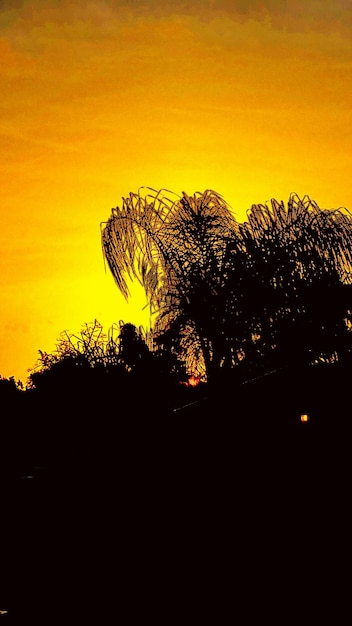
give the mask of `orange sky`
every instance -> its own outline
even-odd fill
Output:
[[[34,365],[39,349],[51,352],[61,331],[79,331],[82,325],[97,318],[107,330],[118,319],[148,326],[149,316],[141,290],[126,304],[109,274],[105,273],[100,244],[100,222],[107,220],[112,207],[121,204],[121,197],[143,185],[191,193],[211,188],[224,195],[241,221],[251,204],[275,198],[286,201],[291,191],[309,195],[323,207],[352,206],[351,174],[352,16],[351,0],[192,0],[188,1],[124,0],[111,1],[5,0],[0,3],[0,110],[1,180],[0,229],[1,249],[0,374],[27,380],[27,369]]]

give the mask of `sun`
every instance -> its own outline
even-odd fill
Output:
[[[191,375],[193,376],[190,376],[186,384],[186,386],[196,387],[200,382],[200,380],[198,377]]]

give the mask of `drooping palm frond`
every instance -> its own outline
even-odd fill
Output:
[[[319,343],[325,318],[330,318],[326,328],[335,329],[338,318],[347,319],[352,308],[349,291],[341,292],[340,285],[352,285],[352,217],[346,209],[323,210],[307,196],[301,198],[291,193],[287,205],[272,198],[270,206],[263,204],[252,205],[243,224],[238,224],[229,207],[221,195],[211,190],[189,196],[183,191],[180,197],[168,191],[146,188],[123,199],[122,207],[114,209],[102,229],[102,244],[104,256],[120,291],[127,299],[129,295],[128,280],[136,278],[144,288],[152,313],[157,314],[152,336],[179,353],[189,366],[190,373],[209,372],[210,366],[224,364],[231,367],[249,358],[254,359],[276,350],[278,342],[288,343],[283,335],[292,332],[303,343],[314,345],[307,338],[313,325],[319,326],[314,342]],[[339,306],[320,314],[327,287],[330,294],[338,294]]]
[[[295,352],[302,360],[317,351],[333,352],[338,342],[347,344],[349,339],[345,334],[346,320],[351,302],[351,293],[347,286],[352,285],[352,217],[346,208],[331,210],[322,209],[306,195],[302,200],[295,194],[291,194],[287,206],[272,199],[270,208],[266,205],[253,205],[247,215],[247,221],[239,227],[244,246],[242,254],[234,255],[236,268],[233,272],[233,299],[236,303],[236,320],[243,329],[247,328],[250,332],[247,336],[247,355],[252,349],[261,350],[264,355],[276,354],[285,347],[285,358],[292,358]],[[250,339],[251,335],[256,336],[256,346]]]
[[[167,274],[171,272],[175,280],[182,281],[187,268],[195,262],[204,266],[208,262],[210,250],[220,255],[223,249],[224,238],[230,236],[236,226],[236,222],[226,203],[220,195],[211,190],[189,196],[184,191],[181,197],[170,197],[171,192],[164,190],[156,191],[148,188],[150,192],[144,196],[130,193],[128,198],[123,198],[122,207],[113,209],[109,220],[102,225],[102,241],[103,253],[119,289],[127,299],[130,295],[126,279],[137,278],[145,289],[148,297],[154,305],[157,298],[158,288]]]
[[[283,202],[272,199],[270,208],[266,205],[253,205],[247,214],[248,221],[240,227],[241,234],[247,246],[258,248],[267,259],[279,251],[284,252],[290,257],[292,274],[297,272],[301,277],[319,273],[337,271],[341,280],[350,283],[352,279],[352,247],[351,243],[352,227],[352,217],[348,210],[344,208],[329,210],[320,209],[316,202],[305,196],[301,199],[295,194],[291,194],[286,208]]]
[[[113,209],[109,220],[102,227],[102,245],[104,255],[118,287],[125,298],[129,298],[128,279],[135,277],[142,285],[152,312],[158,314],[158,331],[163,332],[177,323],[179,329],[192,325],[203,338],[205,328],[208,323],[210,296],[216,294],[221,286],[227,241],[233,238],[237,230],[237,223],[227,204],[221,195],[211,190],[196,193],[190,196],[183,192],[181,196],[175,196],[165,190],[157,191],[149,189],[146,195],[131,193],[128,198],[123,198],[122,208]]]

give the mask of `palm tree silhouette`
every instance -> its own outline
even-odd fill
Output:
[[[145,196],[130,193],[129,198],[123,198],[122,208],[113,209],[111,216],[102,229],[103,253],[118,287],[127,300],[129,293],[127,278],[136,277],[144,288],[155,320],[154,335],[160,344],[174,349],[187,363],[190,372],[202,375],[209,380],[220,368],[232,368],[241,363],[251,367],[255,364],[275,365],[298,361],[309,362],[322,355],[328,357],[337,352],[349,351],[351,317],[352,249],[351,243],[352,219],[347,209],[323,210],[307,196],[302,199],[292,193],[286,206],[272,198],[270,209],[267,205],[252,205],[243,224],[239,224],[222,196],[211,190],[189,196],[184,192],[179,196],[169,196],[170,192],[149,190]]]
[[[247,215],[247,221],[239,226],[243,249],[237,247],[232,280],[233,300],[237,302],[236,312],[240,327],[248,329],[245,341],[247,356],[253,361],[253,351],[258,361],[262,355],[268,361],[273,356],[276,363],[298,362],[307,363],[321,356],[329,357],[336,351],[341,354],[349,345],[351,338],[347,323],[352,311],[352,219],[347,209],[323,210],[307,196],[302,199],[292,193],[286,206],[273,199],[270,208],[266,205],[253,205]]]
[[[104,255],[118,287],[126,299],[130,296],[126,278],[136,277],[144,288],[152,313],[156,315],[154,334],[160,338],[159,343],[172,344],[177,351],[183,355],[192,373],[201,372],[207,375],[216,357],[217,318],[220,293],[225,284],[228,242],[236,237],[238,225],[227,204],[219,194],[211,190],[189,196],[184,191],[181,197],[165,195],[170,192],[149,190],[148,195],[132,194],[123,199],[122,208],[113,209],[110,218],[102,230],[102,243]]]

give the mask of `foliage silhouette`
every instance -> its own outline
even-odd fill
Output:
[[[228,571],[227,563],[214,559],[211,552],[227,556],[244,545],[243,568],[272,559],[274,545],[289,564],[286,543],[311,555],[314,536],[331,510],[338,522],[335,533],[327,523],[327,536],[333,536],[334,551],[344,517],[336,506],[345,501],[347,511],[350,470],[349,394],[351,319],[351,220],[344,210],[324,212],[308,199],[291,196],[287,208],[273,200],[271,207],[253,206],[244,225],[236,223],[222,199],[212,191],[171,202],[159,196],[143,218],[144,202],[133,196],[117,232],[118,210],[103,235],[112,271],[118,255],[128,254],[117,281],[124,290],[124,276],[141,276],[157,320],[152,334],[122,322],[106,336],[98,321],[85,325],[79,334],[62,333],[55,354],[43,353],[30,375],[31,387],[22,393],[13,382],[0,379],[0,401],[10,400],[12,411],[2,413],[2,463],[27,469],[41,464],[50,469],[41,480],[17,480],[15,508],[10,500],[2,500],[2,521],[6,515],[16,541],[6,541],[2,556],[5,584],[14,586],[8,595],[25,620],[46,612],[44,624],[53,620],[53,607],[61,607],[62,571],[65,576],[65,614],[71,602],[68,580],[72,585],[72,604],[82,618],[82,606],[92,618],[92,605],[86,602],[89,593],[99,617],[109,594],[116,614],[116,583],[129,591],[126,604],[132,607],[137,592],[159,607],[160,588],[166,597],[172,580],[177,594],[185,577],[193,594],[194,559],[208,578],[210,569]],[[178,356],[188,362],[189,371],[204,370],[211,379],[215,372],[242,370],[244,379],[257,368],[276,369],[275,373],[228,387],[227,394],[202,398],[204,387],[191,388],[179,384],[186,376]],[[297,418],[303,409],[312,418],[303,428]],[[163,581],[151,576],[150,562],[162,573]],[[290,374],[280,366],[289,362],[297,366]],[[117,576],[111,574],[111,559],[118,564]],[[300,365],[325,360],[319,366]],[[166,559],[174,571],[164,570]],[[322,554],[320,534],[317,553]]]
[[[161,339],[160,343],[176,350],[177,354],[183,356],[191,373],[209,369],[214,353],[212,338],[217,320],[217,295],[223,287],[224,266],[226,262],[227,242],[232,239],[237,228],[236,221],[222,197],[211,190],[189,196],[184,192],[181,198],[168,196],[161,191],[150,190],[145,197],[131,193],[128,198],[124,198],[122,209],[113,209],[112,214],[102,231],[102,241],[104,254],[118,287],[127,299],[129,294],[126,278],[137,277],[143,286],[153,314],[157,316],[154,334]]]
[[[50,354],[39,350],[39,359],[29,374],[29,387],[39,388],[43,385],[47,387],[49,379],[61,385],[67,371],[67,383],[72,387],[77,385],[81,370],[84,376],[90,371],[105,377],[130,374],[135,376],[167,378],[175,383],[186,382],[187,377],[184,369],[173,353],[169,353],[154,343],[153,336],[142,327],[136,328],[133,324],[120,321],[118,325],[114,325],[106,335],[102,326],[96,319],[93,323],[86,323],[78,334],[65,331],[61,334],[57,343],[57,350]]]
[[[345,209],[332,211],[322,210],[306,196],[303,200],[292,194],[287,206],[272,199],[270,210],[266,205],[253,205],[248,214],[248,220],[239,227],[243,248],[234,245],[234,261],[229,281],[229,295],[230,309],[225,334],[251,368],[261,365],[266,368],[310,363],[320,359],[331,360],[347,358],[351,351],[352,271],[352,218]]]
[[[121,438],[121,432],[130,429],[136,421],[145,421],[152,416],[154,420],[163,417],[176,406],[197,393],[180,384],[188,380],[181,363],[171,354],[157,346],[153,349],[151,339],[143,329],[122,321],[105,334],[100,323],[96,320],[83,326],[80,333],[62,333],[57,343],[57,350],[51,354],[40,352],[40,358],[30,374],[27,395],[35,410],[31,423],[33,427],[32,441],[37,441],[45,457],[44,464],[50,459],[55,463],[65,450],[71,461],[75,458],[87,463],[87,457],[97,454],[101,456],[113,454],[112,446]]]
[[[286,206],[273,199],[270,208],[266,205],[252,205],[245,223],[239,225],[221,195],[209,190],[189,196],[184,191],[181,197],[167,195],[165,191],[148,190],[144,198],[139,192],[123,199],[122,207],[114,209],[102,229],[103,253],[119,289],[125,297],[129,297],[127,278],[136,277],[143,286],[152,311],[156,318],[153,332],[158,343],[174,352],[185,362],[190,373],[199,374],[209,380],[221,369],[232,369],[239,364],[247,372],[259,367],[269,368],[300,362],[349,357],[351,350],[351,290],[352,246],[351,241],[352,219],[347,209],[323,210],[307,196],[302,199],[292,193]]]

